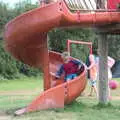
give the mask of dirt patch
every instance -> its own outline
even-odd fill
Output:
[[[42,91],[41,89],[41,91],[35,90],[36,91],[30,90],[22,90],[24,91],[21,90],[19,91],[0,91],[0,95],[33,95],[39,93],[43,92]]]
[[[87,99],[95,99],[97,97],[95,95],[91,96],[85,95],[80,96],[83,97]],[[109,99],[114,100],[120,100],[120,96],[111,96],[111,98]]]
[[[113,96],[112,95],[111,100],[120,100],[120,96]]]
[[[12,120],[10,115],[7,115],[4,111],[0,111],[0,120]]]

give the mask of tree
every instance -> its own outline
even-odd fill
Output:
[[[1,65],[0,70],[0,77],[5,78],[10,79],[14,78],[19,77],[19,73],[22,74],[20,73],[27,75],[27,76],[31,76],[36,75],[40,73],[40,70],[38,69],[32,68],[14,59],[9,53],[4,50],[3,33],[4,27],[6,23],[20,14],[24,12],[32,9],[37,7],[37,5],[33,5],[29,3],[31,2],[23,1],[25,2],[21,2],[21,4],[17,6],[16,4],[15,8],[9,8],[9,6],[8,5],[1,2],[0,3],[0,67]]]

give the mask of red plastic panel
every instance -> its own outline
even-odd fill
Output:
[[[86,75],[84,71],[81,76],[78,77],[73,80],[69,81],[67,85],[68,93],[68,101],[65,102],[68,103],[69,103],[79,96],[83,91],[85,89],[87,81],[86,79]]]
[[[118,4],[120,4],[120,0],[108,0],[107,3],[107,8],[110,9],[117,9]]]
[[[50,68],[50,72],[51,72],[55,73],[59,68],[62,63],[63,65],[63,59],[61,58],[61,54],[57,52],[49,51],[49,58]]]
[[[39,95],[27,108],[27,111],[26,112],[34,111],[43,109],[54,108],[60,108],[64,107],[64,84],[58,86],[57,87],[51,88],[50,89],[46,91],[41,94],[40,93],[40,97]]]

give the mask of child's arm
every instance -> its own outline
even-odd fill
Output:
[[[90,62],[90,66],[86,68],[88,69],[88,70],[92,68],[92,66],[93,68],[95,64],[96,66],[95,60],[93,55],[90,55],[89,58]]]
[[[108,65],[110,68],[115,64],[115,60],[112,58],[108,56]]]
[[[60,78],[60,77],[64,71],[64,66],[62,64],[57,72],[56,72],[55,76],[58,78]]]
[[[79,60],[77,59],[73,59],[71,60],[74,64],[79,65],[81,66],[82,64],[83,63]]]
[[[95,62],[92,62],[89,67],[86,68],[89,70],[95,65]]]
[[[70,60],[79,67],[77,68],[80,69],[82,65],[81,61],[79,60]]]

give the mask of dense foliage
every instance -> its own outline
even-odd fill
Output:
[[[10,8],[7,4],[1,3],[0,4],[0,77],[4,79],[4,78],[11,79],[9,78],[19,77],[19,74],[24,74],[28,76],[32,75],[36,75],[40,73],[40,70],[38,69],[32,68],[16,60],[4,50],[4,42],[3,37],[4,27],[6,23],[15,17],[26,11],[30,10],[34,8],[38,7],[38,4],[32,4],[28,1],[27,0],[23,2],[19,2],[19,3],[15,5],[15,8]],[[93,44],[95,50],[97,47],[97,38],[95,33],[96,32],[91,29],[71,28],[73,29],[63,28],[59,28],[61,29],[55,28],[57,29],[54,29],[48,33],[49,41],[49,49],[52,50],[56,51],[61,52],[65,51],[67,48],[67,39],[85,41],[91,41]],[[113,57],[117,60],[119,60],[120,58],[120,43],[119,38],[120,38],[117,34],[117,36],[113,35],[115,36],[108,35],[109,41],[109,55]],[[74,57],[76,57],[84,61],[85,61],[87,56],[88,56],[89,51],[88,47],[84,45],[80,45],[72,44],[71,47],[71,55]]]
[[[62,52],[67,50],[67,41],[68,39],[72,40],[83,41],[90,41],[95,45],[93,46],[98,47],[96,46],[97,44],[96,35],[94,33],[91,29],[81,29],[75,28],[73,29],[55,29],[49,33],[49,40],[50,38],[49,43],[50,49],[54,50],[55,51]],[[85,61],[88,54],[89,54],[89,50],[90,50],[88,46],[79,44],[71,44],[71,54],[72,56],[80,59],[84,61]]]
[[[24,74],[28,76],[35,76],[39,74],[40,74],[40,70],[39,69],[31,68],[30,66],[26,65],[25,64],[18,61],[12,57],[9,53],[4,50],[4,42],[3,38],[4,26],[6,23],[15,17],[24,12],[32,9],[37,7],[39,5],[35,4],[37,5],[32,5],[32,4],[26,1],[22,2],[18,3],[20,4],[16,4],[15,8],[8,8],[10,7],[6,4],[2,3],[0,3],[0,80],[5,79],[5,78],[10,79],[14,78],[19,77],[20,74]]]

